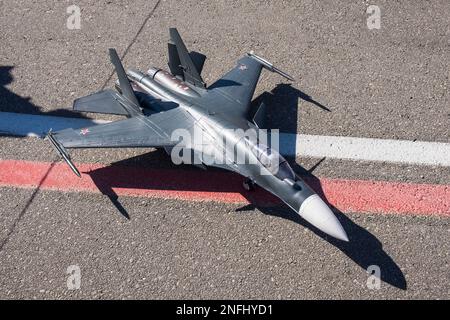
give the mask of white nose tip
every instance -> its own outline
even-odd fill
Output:
[[[322,199],[316,194],[314,194],[307,198],[302,204],[299,211],[300,216],[319,229],[324,232],[338,239],[345,241],[349,241],[346,233],[342,226],[336,217],[330,209]]]

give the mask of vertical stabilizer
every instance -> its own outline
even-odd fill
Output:
[[[170,42],[174,45],[178,54],[178,58],[180,63],[179,66],[183,73],[184,80],[198,87],[204,88],[206,86],[203,80],[200,75],[198,70],[192,59],[176,28],[170,28],[169,59],[174,59],[173,61],[169,61],[169,66],[171,66],[172,64],[171,71],[173,66],[176,69],[176,57],[172,54],[171,57],[171,52]],[[174,72],[178,72],[177,70]]]
[[[127,108],[131,115],[141,114],[140,105],[137,99],[129,81],[122,64],[119,58],[115,49],[109,49],[110,59],[115,68],[118,78],[120,87],[122,92],[122,96],[126,99],[129,104],[125,107]]]
[[[181,69],[181,64],[176,46],[172,41],[169,41],[168,46],[168,50],[169,60],[168,65],[171,72],[174,76],[178,76],[184,78],[184,73],[182,67]]]

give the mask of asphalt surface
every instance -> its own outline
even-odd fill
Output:
[[[311,134],[450,142],[449,61],[450,5],[448,1],[378,1],[381,11],[381,30],[368,30],[366,23],[368,1],[354,1],[338,5],[332,1],[239,2],[235,1],[196,2],[159,1],[133,1],[78,1],[81,11],[81,30],[67,30],[66,25],[68,1],[0,1],[0,82],[0,111],[75,116],[70,110],[73,99],[113,85],[114,79],[106,48],[116,47],[126,66],[145,70],[151,66],[165,67],[168,27],[177,27],[189,48],[209,56],[202,74],[209,84],[230,68],[241,55],[252,49],[298,79],[290,86],[276,75],[264,72],[254,97],[264,97],[269,107],[269,124],[284,131]],[[305,225],[284,207],[237,211],[239,205],[127,197],[119,198],[131,219],[125,219],[105,195],[1,187],[0,192],[0,298],[307,298],[365,298],[369,299],[450,298],[449,239],[449,218],[348,213],[338,215],[353,241],[345,246]],[[312,173],[319,177],[394,181],[448,185],[450,180],[449,168],[324,159]],[[157,151],[143,157],[149,150],[105,150],[72,151],[74,161],[175,168],[164,154]],[[0,158],[55,162],[58,158],[48,143],[34,138],[0,137]],[[366,285],[369,265],[380,265],[382,281],[380,290],[370,290]],[[79,265],[82,277],[80,290],[67,290],[68,265]],[[322,159],[290,159],[298,171],[311,168]],[[114,118],[89,114],[106,120]]]
[[[344,226],[352,236],[352,242],[336,247],[296,222],[270,214],[292,217],[286,209],[275,208],[263,214],[259,211],[235,212],[238,207],[209,202],[190,203],[174,201],[124,198],[122,202],[125,208],[132,208],[131,219],[127,220],[118,214],[107,198],[90,194],[72,193],[38,192],[20,220],[19,225],[0,251],[2,298],[48,298],[71,297],[106,298],[268,298],[272,299],[285,298],[445,298],[448,290],[448,261],[449,243],[442,237],[448,237],[449,229],[444,219],[390,217],[351,215],[348,220],[343,218]],[[33,190],[2,189],[2,202],[11,214],[1,220],[3,226],[10,227],[27,203]],[[366,288],[367,276],[365,268],[373,264],[379,265],[385,281],[379,290],[370,290]],[[80,265],[82,277],[81,290],[68,291],[66,286],[67,266]],[[395,288],[407,284],[407,291]]]

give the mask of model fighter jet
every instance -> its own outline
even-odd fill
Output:
[[[299,177],[293,171],[286,160],[275,150],[262,143],[259,139],[250,139],[240,133],[250,129],[259,130],[264,114],[264,103],[257,111],[252,119],[248,119],[249,107],[261,72],[263,68],[276,73],[292,81],[292,77],[275,67],[266,60],[250,52],[240,59],[236,66],[208,88],[200,75],[206,58],[203,54],[188,51],[179,34],[175,28],[171,28],[168,49],[170,72],[153,67],[146,73],[134,70],[125,71],[115,50],[109,49],[110,58],[118,76],[117,91],[106,90],[75,100],[73,107],[75,111],[122,115],[127,119],[80,129],[67,129],[56,132],[50,132],[46,135],[76,175],[81,176],[66,150],[68,148],[100,148],[145,147],[164,148],[170,155],[176,147],[182,145],[182,153],[188,151],[195,156],[197,165],[204,167],[208,165],[218,167],[238,173],[245,178],[244,187],[249,190],[256,184],[278,197],[303,218],[322,231],[340,240],[349,241],[346,233],[337,218],[321,198]],[[173,138],[173,133],[180,129],[192,134],[199,131],[202,135],[201,143],[193,143],[186,139],[182,141]],[[238,162],[235,157],[237,154],[244,155],[247,161]],[[226,161],[217,158],[226,153]]]

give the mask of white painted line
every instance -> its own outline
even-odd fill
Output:
[[[424,165],[450,166],[450,143],[379,139],[332,136],[299,135],[282,133],[280,139],[280,151],[283,155],[292,156],[304,156],[322,158],[322,157],[364,161],[378,161]],[[17,136],[37,136],[41,137],[51,129],[55,131],[67,128],[81,128],[100,123],[105,123],[109,121],[75,118],[69,118],[41,115],[34,115],[0,112],[0,133]]]
[[[378,161],[425,165],[429,165],[450,166],[450,143],[399,140],[379,139],[350,137],[332,136],[297,135],[291,134],[292,137],[283,136],[280,140],[291,140],[296,139],[296,156],[322,157],[366,161]]]

